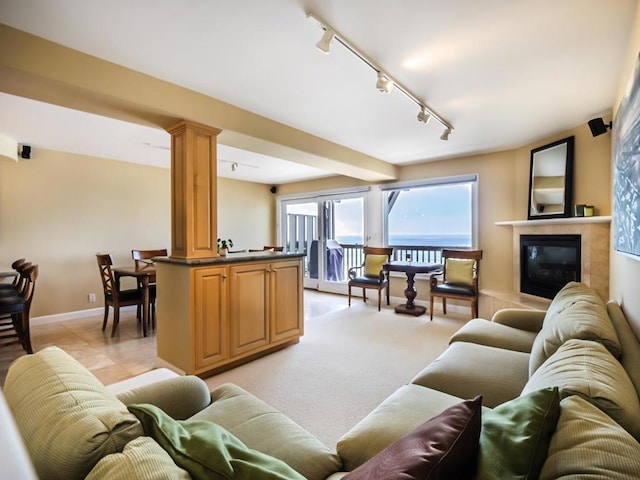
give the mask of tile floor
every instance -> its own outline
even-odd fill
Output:
[[[102,333],[102,313],[72,320],[42,325],[33,325],[31,331],[32,344],[35,351],[54,345],[63,349],[83,364],[104,384],[108,384],[123,380],[155,368],[156,354],[156,343],[155,332],[149,332],[146,338],[142,336],[142,330],[135,317],[135,310],[122,310],[118,331],[115,337],[111,339],[112,314],[110,313],[107,329]],[[305,290],[305,321],[348,306],[346,296],[328,294]],[[26,354],[19,345],[0,348],[0,385],[4,383],[6,373],[12,361],[21,356]]]

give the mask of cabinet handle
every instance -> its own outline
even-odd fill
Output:
[[[228,275],[224,274],[221,276],[223,280],[227,278],[227,276]]]

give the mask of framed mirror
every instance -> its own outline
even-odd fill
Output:
[[[528,219],[561,218],[571,216],[571,207],[573,176],[574,136],[566,138],[531,150],[531,159],[529,187]]]

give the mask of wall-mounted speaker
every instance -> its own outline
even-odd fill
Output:
[[[21,151],[21,155],[20,153],[21,158],[26,159],[30,159],[31,149],[31,147],[27,145],[23,145]]]
[[[598,117],[600,118],[595,118],[588,121],[588,125],[591,131],[593,137],[595,137],[604,134],[607,130],[612,128],[612,122],[607,123],[606,125],[602,117]]]
[[[270,190],[272,194],[276,194],[277,192],[277,186],[272,186],[270,189]]]

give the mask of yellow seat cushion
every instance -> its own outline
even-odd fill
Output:
[[[365,259],[364,270],[365,276],[378,277],[383,268],[383,266],[388,260],[388,255],[367,254]]]
[[[445,282],[451,284],[469,286],[473,286],[473,272],[474,260],[468,259],[450,259],[446,259],[446,275]]]

